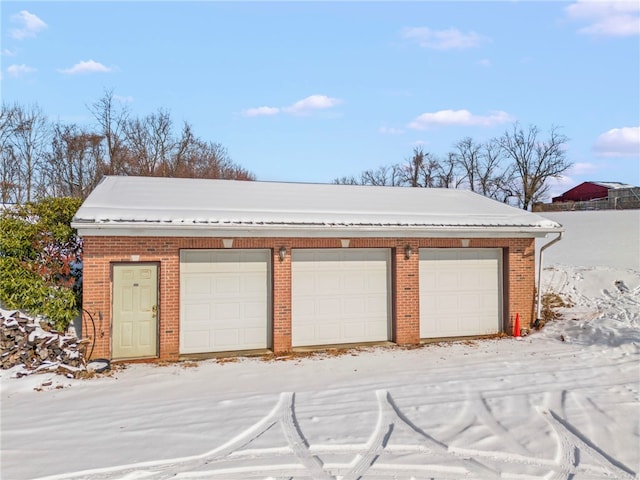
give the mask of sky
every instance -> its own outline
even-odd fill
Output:
[[[4,103],[38,104],[51,120],[89,126],[96,124],[88,108],[108,91],[133,114],[142,116],[164,109],[170,111],[177,131],[186,120],[200,139],[221,143],[234,161],[255,174],[258,180],[322,183],[409,159],[416,146],[443,158],[465,136],[482,143],[511,129],[514,123],[540,128],[543,140],[553,126],[569,138],[566,157],[574,164],[549,192],[556,195],[584,181],[614,181],[640,185],[640,3],[634,1],[610,2],[435,1],[413,2],[229,2],[195,1],[30,2],[8,0],[0,5],[1,92]]]

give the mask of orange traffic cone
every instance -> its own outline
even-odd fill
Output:
[[[517,338],[521,338],[521,333],[520,320],[519,313],[516,313],[516,317],[515,318],[513,336]]]

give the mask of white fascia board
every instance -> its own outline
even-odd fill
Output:
[[[72,227],[77,229],[80,236],[169,237],[227,237],[246,238],[250,237],[267,238],[346,238],[392,238],[396,237],[409,238],[544,238],[547,234],[562,232],[564,228],[520,226],[484,226],[480,227],[466,226],[455,227],[447,226],[440,227],[372,226],[267,226],[257,227],[219,226],[215,228],[207,228],[200,225],[174,227],[163,225],[156,226],[124,223],[104,225],[94,224],[72,223]]]

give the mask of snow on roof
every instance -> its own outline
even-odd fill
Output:
[[[87,234],[89,229],[153,227],[249,228],[253,231],[283,228],[334,228],[347,227],[351,230],[362,228],[385,230],[400,227],[412,229],[439,228],[453,229],[499,227],[523,231],[536,230],[540,233],[559,230],[561,225],[534,214],[490,199],[466,190],[422,188],[290,183],[199,179],[110,176],[104,178],[89,196],[75,215],[72,225]]]
[[[619,182],[609,182],[594,181],[590,182],[587,182],[597,185],[610,189],[618,189],[637,188],[632,185]]]

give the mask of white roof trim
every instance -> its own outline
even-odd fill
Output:
[[[320,237],[343,236],[467,236],[474,235],[488,237],[521,235],[531,237],[561,230],[559,223],[464,190],[397,187],[379,187],[325,184],[309,184],[139,177],[106,177],[89,196],[75,215],[72,225],[83,235],[170,236],[307,236]]]
[[[76,226],[81,236],[114,236],[167,237],[273,237],[341,238],[350,237],[383,238],[421,238],[425,237],[448,238],[521,238],[544,237],[549,233],[565,231],[561,228],[528,228],[506,227],[399,227],[379,228],[371,227],[367,228],[359,226],[355,227],[297,227],[285,226],[281,228],[251,228],[225,227],[213,229],[200,226],[182,227],[156,226],[146,226],[136,223],[113,225]]]

